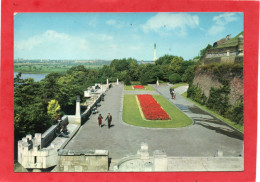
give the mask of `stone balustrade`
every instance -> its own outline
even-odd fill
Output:
[[[156,171],[160,172],[165,171],[221,171],[244,171],[244,157],[225,157],[221,150],[216,151],[216,156],[202,157],[179,157],[169,156],[162,150],[156,150],[153,152],[153,156],[149,156],[147,143],[141,143],[141,149],[138,150],[136,155],[127,156],[121,159],[113,166],[112,166],[110,170],[116,172],[129,172],[138,171],[149,172]]]

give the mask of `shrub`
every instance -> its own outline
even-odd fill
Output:
[[[181,76],[179,74],[175,73],[171,74],[169,77],[169,81],[172,83],[177,83],[181,82]]]
[[[238,124],[243,125],[244,125],[244,107],[243,96],[234,106],[232,109],[232,120]]]
[[[227,93],[226,92],[227,87],[226,89],[223,85],[223,87],[217,88],[213,88],[213,86],[210,90],[210,93],[208,101],[206,105],[207,105],[207,107],[216,111],[220,114],[226,117],[228,114],[228,112],[231,107],[231,105],[229,103],[229,98]]]
[[[142,74],[140,78],[140,81],[141,85],[147,85],[148,81],[149,78],[148,78],[147,74]]]
[[[207,102],[207,98],[200,88],[196,86],[192,85],[191,87],[190,85],[187,91],[187,97],[189,97],[193,99],[195,101],[203,105]]]
[[[131,82],[130,77],[131,76],[127,75],[126,74],[125,78],[124,82],[125,80],[125,85],[131,85]]]

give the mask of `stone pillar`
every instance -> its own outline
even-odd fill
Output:
[[[22,161],[22,142],[23,144],[22,140],[19,140],[18,143],[18,161],[21,165]]]
[[[154,151],[154,157],[153,161],[154,167],[154,171],[167,171],[168,169],[168,161],[167,156],[165,152],[161,150],[158,150]]]
[[[148,144],[144,142],[142,143],[141,144],[141,149],[137,151],[137,154],[141,156],[139,157],[143,160],[149,159]]]
[[[159,86],[159,81],[157,79],[156,85]]]
[[[107,88],[109,83],[108,79],[107,77]]]
[[[119,85],[119,81],[117,77],[117,85]]]
[[[230,56],[230,52],[231,51],[227,50],[227,56]]]
[[[81,97],[77,96],[76,103],[76,107],[75,122],[77,124],[81,124],[81,120],[80,105],[80,98]]]
[[[155,63],[157,59],[156,56],[156,44],[154,44],[154,61]]]
[[[41,148],[45,146],[42,146],[41,137],[42,139],[42,134],[40,133],[35,133],[34,140],[34,145],[40,145],[40,149]]]

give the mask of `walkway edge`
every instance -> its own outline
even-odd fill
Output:
[[[70,138],[69,138],[63,143],[59,149],[60,151],[60,149],[64,149],[66,146],[70,141],[70,139],[71,141],[77,132],[78,132],[82,125],[77,126],[76,128],[71,134]]]

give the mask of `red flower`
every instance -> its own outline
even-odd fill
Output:
[[[165,112],[152,96],[152,95],[145,94],[143,95],[138,95],[138,99],[140,103],[143,113],[146,119],[151,120],[168,120],[170,119],[169,115]]]
[[[134,89],[145,89],[145,87],[141,85],[134,85]]]

